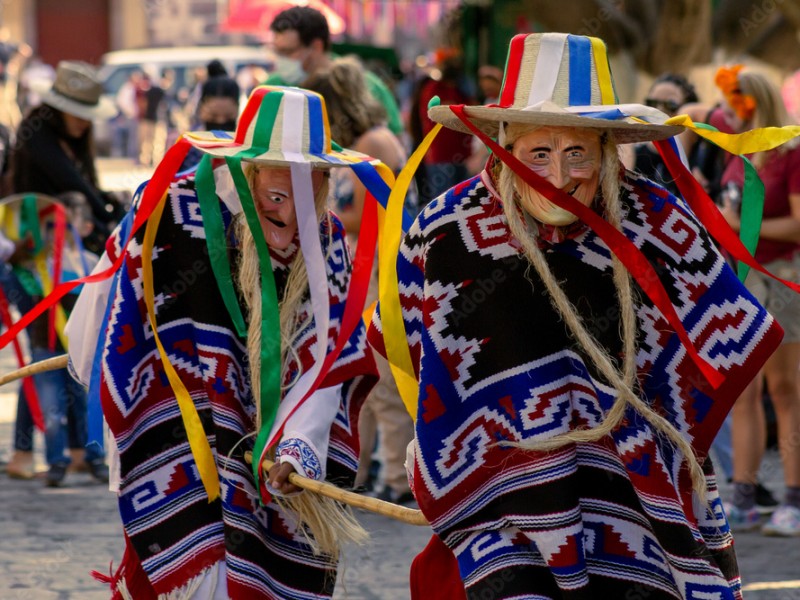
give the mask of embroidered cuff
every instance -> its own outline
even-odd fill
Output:
[[[277,455],[281,463],[286,462],[291,463],[298,472],[306,477],[316,480],[320,480],[324,477],[321,462],[319,458],[311,445],[302,439],[296,437],[292,437],[283,440],[277,447]]]

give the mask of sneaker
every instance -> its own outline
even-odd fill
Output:
[[[748,509],[741,509],[730,503],[724,503],[724,509],[731,531],[738,532],[753,531],[759,527],[761,515],[755,507]]]
[[[755,500],[756,508],[760,514],[765,515],[770,514],[778,507],[779,503],[775,498],[769,489],[768,489],[760,483],[756,483]]]
[[[94,478],[100,482],[105,483],[109,483],[109,471],[108,467],[105,463],[104,459],[100,458],[98,458],[88,461],[84,461],[88,471]]]
[[[800,536],[800,510],[796,507],[787,505],[783,505],[776,509],[773,513],[770,519],[762,528],[762,534],[769,536],[780,536],[785,537]]]
[[[45,483],[47,487],[58,487],[62,484],[67,472],[68,464],[66,463],[55,463],[50,466],[46,476]]]

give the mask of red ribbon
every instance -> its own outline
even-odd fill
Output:
[[[106,270],[67,282],[61,283],[54,287],[51,293],[15,323],[11,324],[8,329],[0,338],[0,348],[4,347],[18,335],[27,326],[72,290],[85,283],[92,283],[102,281],[112,276],[121,266],[124,260],[126,248],[135,234],[147,220],[161,199],[190,149],[192,145],[186,140],[181,137],[167,152],[144,191],[140,205],[135,215],[131,231],[114,263]]]
[[[655,144],[675,181],[683,197],[705,226],[712,237],[720,243],[735,259],[768,276],[782,283],[796,292],[800,292],[800,284],[785,280],[772,274],[756,261],[724,218],[717,207],[697,180],[690,173],[666,141],[657,141]]]
[[[524,164],[480,130],[466,117],[463,105],[450,105],[451,111],[505,163],[522,179],[556,205],[575,214],[596,232],[626,268],[665,318],[678,336],[690,357],[713,388],[717,389],[724,381],[722,374],[700,356],[689,337],[655,271],[641,251],[621,232],[616,229],[592,210],[527,168]]]
[[[66,223],[66,212],[64,207],[60,204],[50,204],[41,210],[39,214],[40,218],[48,217],[51,213],[55,213],[55,228],[53,248],[53,272],[52,283],[55,288],[61,280],[62,268],[62,261],[65,237]],[[48,346],[51,352],[56,350],[56,306],[54,305],[49,308],[48,317]]]
[[[22,380],[23,389],[28,407],[33,421],[35,425],[40,431],[45,432],[44,421],[34,382],[30,375]],[[10,328],[12,324],[11,315],[9,309],[9,304],[3,291],[0,288],[0,318],[5,327]],[[17,362],[20,368],[24,367],[26,363],[25,358],[18,339],[13,338],[13,347]]]

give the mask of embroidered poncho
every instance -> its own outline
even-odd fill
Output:
[[[500,201],[479,175],[453,188],[424,209],[402,243],[397,265],[403,317],[419,387],[414,488],[422,511],[455,556],[469,598],[624,598],[632,590],[646,598],[739,598],[740,582],[729,532],[709,460],[706,465],[709,511],[692,498],[690,479],[672,445],[657,436],[641,416],[629,409],[620,428],[597,443],[571,444],[547,454],[503,446],[503,441],[533,443],[573,429],[598,426],[617,396],[567,330],[540,279],[511,237]],[[625,233],[651,262],[699,353],[725,376],[725,383],[716,391],[709,387],[666,321],[637,287],[636,299],[638,327],[638,383],[642,397],[677,428],[702,458],[735,399],[781,340],[781,329],[739,282],[685,203],[648,181],[629,173],[621,183]],[[620,319],[609,250],[593,231],[586,229],[557,244],[544,244],[546,260],[590,331],[613,358],[621,355]],[[382,352],[380,314],[376,313],[370,339]]]
[[[104,414],[120,453],[119,505],[128,544],[125,558],[113,584],[128,589],[137,600],[187,589],[210,574],[227,578],[227,594],[233,598],[273,599],[330,597],[336,577],[327,557],[314,555],[297,528],[296,521],[273,503],[259,507],[251,469],[243,454],[252,448],[255,415],[245,343],[236,333],[213,277],[193,177],[171,185],[153,249],[153,282],[159,335],[173,364],[192,397],[215,455],[222,496],[210,504],[198,475],[175,398],[165,374],[146,315],[141,275],[141,231],[129,245],[124,266],[112,285],[106,313],[107,324],[101,329],[91,386],[100,393]],[[301,435],[292,438],[289,426],[280,449],[312,477],[324,477],[342,486],[352,486],[358,455],[357,421],[361,404],[374,382],[375,368],[362,324],[353,334],[317,394],[335,405],[318,407],[311,421],[328,412],[327,423],[310,423],[311,430],[324,430],[328,450],[322,452]],[[346,297],[351,264],[341,225],[333,216],[322,221],[320,233],[326,253],[330,308],[329,351],[334,346]],[[297,246],[282,252],[270,252],[279,294]],[[313,320],[295,347],[305,370],[314,356]],[[229,226],[232,212],[221,202],[224,225]],[[118,252],[130,215],[110,252]],[[81,318],[97,322],[103,314],[83,314]],[[340,390],[332,399],[329,390]],[[308,299],[303,310],[311,311]]]

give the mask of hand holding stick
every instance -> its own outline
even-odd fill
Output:
[[[331,498],[345,504],[397,520],[411,525],[422,526],[429,526],[428,522],[420,511],[345,490],[329,483],[313,480],[302,476],[296,473],[291,473],[288,478],[289,482],[300,488]],[[275,463],[269,460],[265,459],[261,464],[263,470],[268,474]],[[244,455],[247,462],[252,462],[252,454],[248,452]]]

